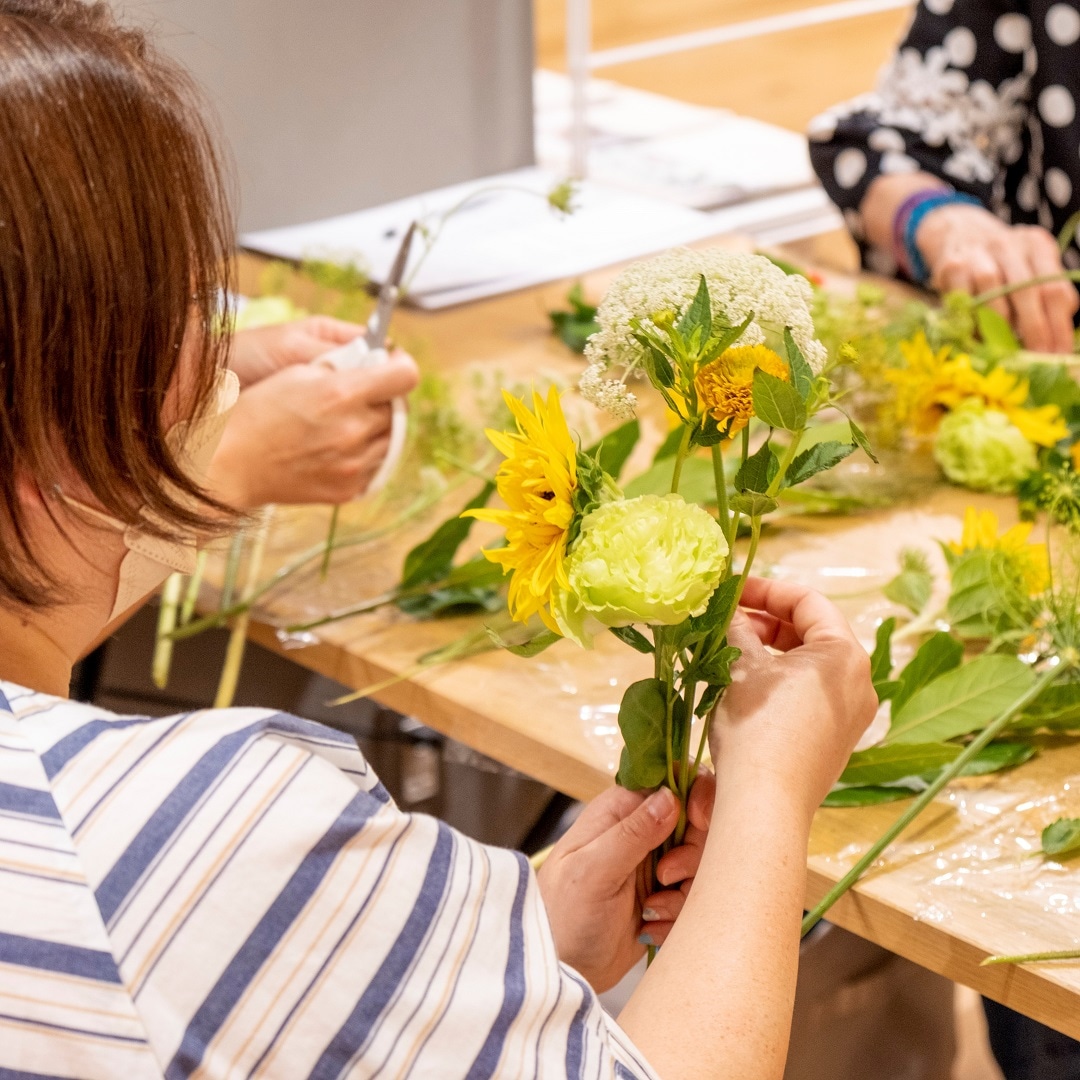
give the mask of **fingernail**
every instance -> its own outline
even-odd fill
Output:
[[[659,884],[666,887],[670,882],[670,872],[666,870],[656,872],[657,880]]]
[[[646,807],[651,816],[659,823],[668,819],[677,806],[677,802],[673,793],[667,788],[660,788],[646,800]]]
[[[655,946],[655,942],[651,935],[647,933],[643,933],[638,937],[638,942],[644,946],[651,947]]]
[[[661,921],[661,915],[653,909],[647,907],[642,910],[642,919],[646,922]]]

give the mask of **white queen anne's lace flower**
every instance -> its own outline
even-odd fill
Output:
[[[647,327],[653,326],[650,317],[663,311],[684,312],[698,290],[701,274],[707,279],[714,318],[722,317],[731,325],[739,324],[752,312],[754,317],[738,343],[748,345],[765,343],[767,328],[775,334],[787,327],[812,368],[819,372],[826,359],[825,347],[815,339],[810,307],[812,287],[801,275],[789,275],[763,256],[719,248],[699,250],[681,248],[630,266],[613,282],[596,314],[601,328],[586,344],[585,356],[590,363],[579,385],[585,399],[621,418],[632,416],[636,398],[625,387],[626,378],[642,368],[645,350],[634,337],[630,321],[637,319]],[[612,368],[620,369],[619,379],[603,377]]]

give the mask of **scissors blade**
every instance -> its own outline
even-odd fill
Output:
[[[385,344],[391,318],[400,296],[400,286],[406,269],[411,248],[416,229],[416,222],[412,221],[401,243],[389,273],[379,293],[376,310],[369,321],[367,338],[369,347],[373,349],[382,348]]]

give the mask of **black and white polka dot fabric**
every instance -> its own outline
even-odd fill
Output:
[[[877,90],[826,112],[812,122],[809,133],[813,164],[831,198],[840,207],[869,267],[887,273],[897,271],[892,254],[865,247],[859,207],[871,181],[880,174],[927,171],[980,200],[1008,223],[1037,223],[1057,233],[1080,203],[1080,2],[1033,0],[1023,3],[1000,0],[920,0],[904,42],[881,74]],[[1080,268],[1080,250],[1072,244],[1064,257],[1068,267]]]

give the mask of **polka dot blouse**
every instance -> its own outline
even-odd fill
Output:
[[[831,198],[840,207],[869,267],[888,274],[897,270],[891,254],[866,247],[859,207],[872,180],[880,174],[927,171],[977,198],[1006,222],[1038,224],[1057,233],[1080,204],[1080,2],[981,0],[920,0],[905,40],[880,77],[877,90],[827,111],[813,121],[809,131],[813,164]],[[1080,250],[1073,244],[1064,256],[1068,267],[1080,268]]]

